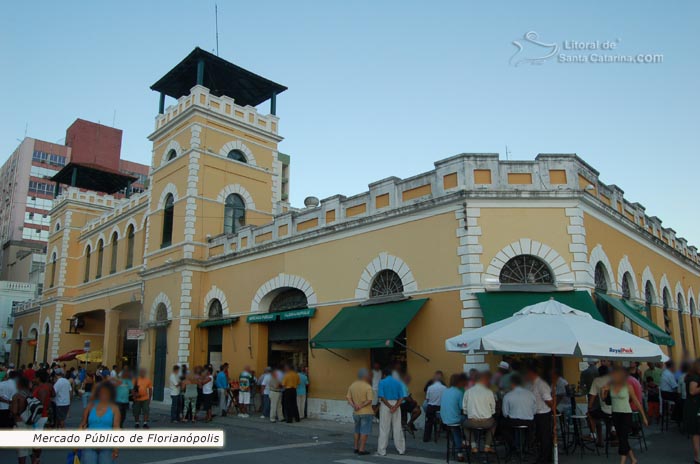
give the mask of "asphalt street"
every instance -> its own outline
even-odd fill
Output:
[[[119,463],[136,464],[210,464],[214,462],[258,463],[268,461],[277,464],[292,463],[377,464],[397,462],[436,464],[445,462],[444,437],[437,443],[422,443],[420,433],[407,437],[407,455],[399,456],[390,446],[387,457],[372,456],[358,456],[352,453],[352,425],[335,421],[305,420],[298,424],[274,423],[260,419],[257,415],[245,419],[236,417],[216,418],[211,424],[195,423],[194,428],[221,429],[225,431],[226,443],[223,449],[125,449],[120,452]],[[674,428],[667,432],[661,432],[656,425],[647,430],[648,451],[638,454],[641,463],[691,463],[690,441]],[[167,406],[156,405],[152,407],[151,429],[192,428],[192,424],[170,424]],[[578,453],[574,456],[561,455],[560,462],[569,463],[620,462],[615,449],[611,449],[610,455],[607,459],[602,451],[600,457],[590,451],[582,457]],[[67,450],[44,450],[41,464],[62,464],[66,462]],[[75,401],[72,407],[68,427],[77,427],[82,409],[80,402]],[[3,448],[0,452],[1,464],[16,462],[16,452]],[[378,429],[375,425],[369,445],[371,451],[376,450],[376,437]],[[125,424],[126,429],[134,426],[130,417]],[[638,450],[637,443],[633,441],[633,449]]]

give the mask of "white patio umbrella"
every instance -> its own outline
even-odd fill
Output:
[[[550,300],[523,308],[511,317],[467,332],[463,334],[446,340],[446,351],[470,353],[477,351],[491,351],[511,353],[548,355],[567,357],[585,357],[623,361],[658,362],[667,358],[658,345],[594,319],[590,314],[574,309],[551,298]],[[554,444],[554,463],[558,462],[556,420],[554,420],[553,440]],[[552,383],[554,406],[551,411],[556,415],[556,398],[554,381]]]

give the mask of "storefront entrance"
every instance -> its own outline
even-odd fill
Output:
[[[223,326],[216,326],[214,327],[208,327],[207,330],[208,334],[207,363],[212,365],[217,370],[222,363]]]
[[[405,329],[394,339],[401,343],[394,343],[392,347],[384,348],[372,348],[370,351],[371,364],[378,363],[383,368],[381,369],[392,367],[399,364],[402,372],[405,372],[407,368],[407,351],[405,347],[406,343],[406,331]]]
[[[298,368],[308,365],[308,318],[301,319],[279,320],[268,323],[268,364],[272,366],[278,366],[284,364],[291,364]]]

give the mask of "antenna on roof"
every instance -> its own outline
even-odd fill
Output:
[[[219,56],[219,42],[218,21],[218,6],[215,2],[215,29],[216,49],[216,55]]]
[[[505,154],[506,160],[509,160],[509,156],[510,152],[507,145],[505,147]]]
[[[116,112],[117,112],[115,108],[113,114],[112,127],[115,127],[116,116]]]

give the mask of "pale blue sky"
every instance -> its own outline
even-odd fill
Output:
[[[700,2],[569,2],[305,1],[234,2],[219,2],[220,56],[289,87],[278,99],[282,151],[292,155],[292,203],[299,207],[305,196],[351,195],[365,190],[370,182],[392,175],[406,177],[431,169],[434,161],[462,152],[500,152],[508,145],[511,159],[532,159],[540,152],[577,153],[601,172],[603,181],[619,185],[631,201],[638,201],[693,244],[700,246],[700,221],[697,211],[697,156],[700,145],[699,33]],[[0,59],[2,63],[0,94],[0,160],[7,158],[29,127],[26,135],[50,141],[62,141],[66,128],[77,116],[111,125],[116,110],[116,126],[124,130],[123,158],[150,164],[150,145],[146,138],[152,130],[159,97],[148,87],[195,47],[214,49],[214,1],[122,1],[116,2],[11,2],[0,17]],[[563,64],[550,61],[540,66],[508,66],[515,48],[511,43],[533,29],[544,42],[619,40],[617,53],[659,53],[665,56],[662,64]]]

